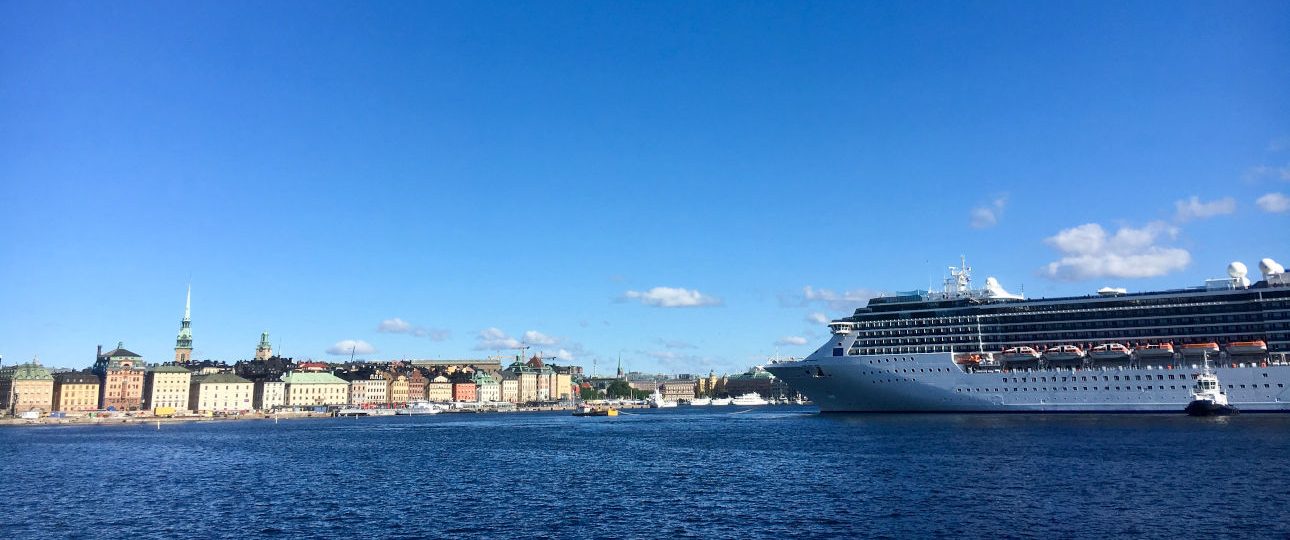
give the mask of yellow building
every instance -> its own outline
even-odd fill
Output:
[[[192,373],[186,368],[174,364],[149,367],[145,380],[144,392],[145,408],[155,411],[168,408],[178,411],[188,410],[190,403],[190,386],[192,382]]]
[[[349,383],[329,373],[290,372],[282,377],[285,387],[285,405],[292,407],[325,406],[330,405],[346,405],[348,401]]]
[[[248,380],[226,372],[192,378],[190,386],[190,397],[187,409],[204,413],[244,413],[253,410],[254,384]]]
[[[402,406],[407,404],[409,400],[409,389],[408,376],[401,374],[386,373],[385,376],[388,383],[387,392],[389,404],[392,405]]]
[[[433,402],[452,402],[452,385],[448,378],[442,375],[438,375],[426,384],[426,400]]]
[[[38,410],[42,415],[51,412],[53,405],[54,377],[37,362],[33,362],[0,369],[0,407],[6,414],[17,415]]]
[[[54,389],[54,410],[68,412],[92,411],[97,410],[101,383],[99,377],[89,372],[69,372],[56,375]]]

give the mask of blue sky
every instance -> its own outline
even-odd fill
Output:
[[[6,2],[0,6],[0,347],[7,364],[39,356],[46,365],[80,367],[92,364],[94,346],[123,342],[151,362],[170,359],[188,282],[193,283],[195,357],[230,360],[249,357],[263,329],[294,358],[330,359],[342,340],[360,340],[369,358],[481,357],[520,341],[590,368],[593,357],[608,371],[620,353],[630,369],[694,372],[741,370],[774,354],[805,355],[824,337],[818,318],[843,316],[874,292],[927,287],[964,253],[982,281],[987,274],[1030,296],[1081,294],[1109,284],[1137,290],[1192,285],[1221,274],[1228,261],[1290,256],[1290,10],[1284,2],[931,3],[789,2],[82,3]]]

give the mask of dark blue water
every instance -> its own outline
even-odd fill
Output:
[[[443,414],[432,417],[220,422],[162,425],[0,428],[0,468],[3,484],[0,536],[7,538],[78,537],[212,538],[283,537],[643,538],[890,537],[1196,537],[1283,538],[1290,535],[1290,416],[1243,416],[1227,419],[1195,419],[1179,415],[819,416],[804,408],[771,407],[740,414],[709,408],[650,411],[614,418],[576,418],[563,414]]]

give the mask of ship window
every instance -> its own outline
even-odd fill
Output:
[[[1247,386],[1243,384],[1242,384],[1238,386],[1243,389]]]

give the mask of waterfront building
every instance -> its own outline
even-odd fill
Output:
[[[498,381],[499,393],[499,401],[511,403],[519,403],[519,392],[518,379],[513,377],[509,377],[503,372],[503,378]]]
[[[481,371],[477,371],[472,378],[476,385],[477,389],[477,401],[482,403],[502,401],[499,383],[495,377],[488,373]]]
[[[388,404],[392,406],[405,406],[409,400],[409,391],[408,376],[398,373],[388,372],[384,374],[388,385],[387,388]]]
[[[764,369],[759,366],[751,369],[744,373],[730,377],[725,381],[724,392],[729,395],[736,396],[754,392],[765,398],[788,395],[794,393],[786,384]]]
[[[472,379],[466,378],[456,380],[452,384],[452,400],[456,402],[474,402],[478,401],[476,384]]]
[[[267,360],[272,357],[272,347],[269,341],[269,331],[264,331],[261,335],[260,340],[256,348],[255,355],[255,360]]]
[[[515,379],[517,388],[517,403],[525,403],[547,399],[545,392],[539,396],[539,372],[531,365],[532,358],[529,365],[517,360],[502,372],[503,380]]]
[[[253,407],[254,383],[228,372],[194,377],[190,386],[189,410],[205,413],[248,413]]]
[[[452,400],[452,384],[446,376],[442,375],[437,375],[426,384],[426,400],[433,402],[448,402]]]
[[[711,397],[715,395],[718,379],[714,372],[710,371],[709,375],[705,378],[701,377],[696,380],[696,387],[695,392],[697,397]]]
[[[100,391],[99,408],[121,411],[140,410],[143,406],[143,390],[146,366],[141,356],[123,348],[123,342],[119,342],[117,348],[104,354],[99,346],[96,362],[93,370],[102,380]]]
[[[101,382],[99,378],[92,373],[82,371],[61,373],[54,375],[54,400],[53,407],[55,411],[72,412],[92,411],[98,409]]]
[[[259,380],[254,382],[254,394],[252,403],[255,409],[263,411],[268,411],[281,406],[285,405],[285,383],[280,380]]]
[[[156,413],[170,408],[170,412],[188,410],[190,389],[192,374],[187,368],[177,365],[161,365],[149,368],[146,375],[144,392],[145,400],[145,407]]]
[[[190,313],[191,301],[191,284],[188,288],[184,316],[181,322],[181,327],[176,339],[175,354],[174,362],[181,365],[188,364],[191,360],[193,338],[190,325],[191,325]]]
[[[684,400],[691,400],[695,398],[695,392],[696,386],[694,380],[670,380],[662,382],[659,389],[664,400],[674,402]]]
[[[54,377],[34,359],[33,362],[7,367],[0,369],[0,410],[12,415],[17,415],[37,410],[42,414],[47,414],[52,411],[54,400]]]
[[[303,406],[344,405],[348,402],[349,383],[329,373],[291,372],[282,377],[285,384],[285,404],[292,407]]]
[[[359,407],[382,407],[388,403],[388,391],[387,380],[380,372],[369,369],[365,369],[342,374],[340,378],[347,381],[349,386],[347,403]]]
[[[443,372],[450,375],[470,367],[474,371],[485,371],[496,374],[502,370],[500,358],[488,358],[486,359],[432,359],[412,360],[408,361],[412,366],[430,369]]]
[[[186,366],[193,372],[200,375],[207,375],[221,373],[230,373],[235,374],[235,367],[229,365],[223,361],[216,361],[207,359],[197,362],[190,361]]]
[[[409,401],[414,400],[422,400],[426,399],[426,386],[429,381],[422,372],[420,368],[413,367],[407,376],[408,384],[407,394]]]

